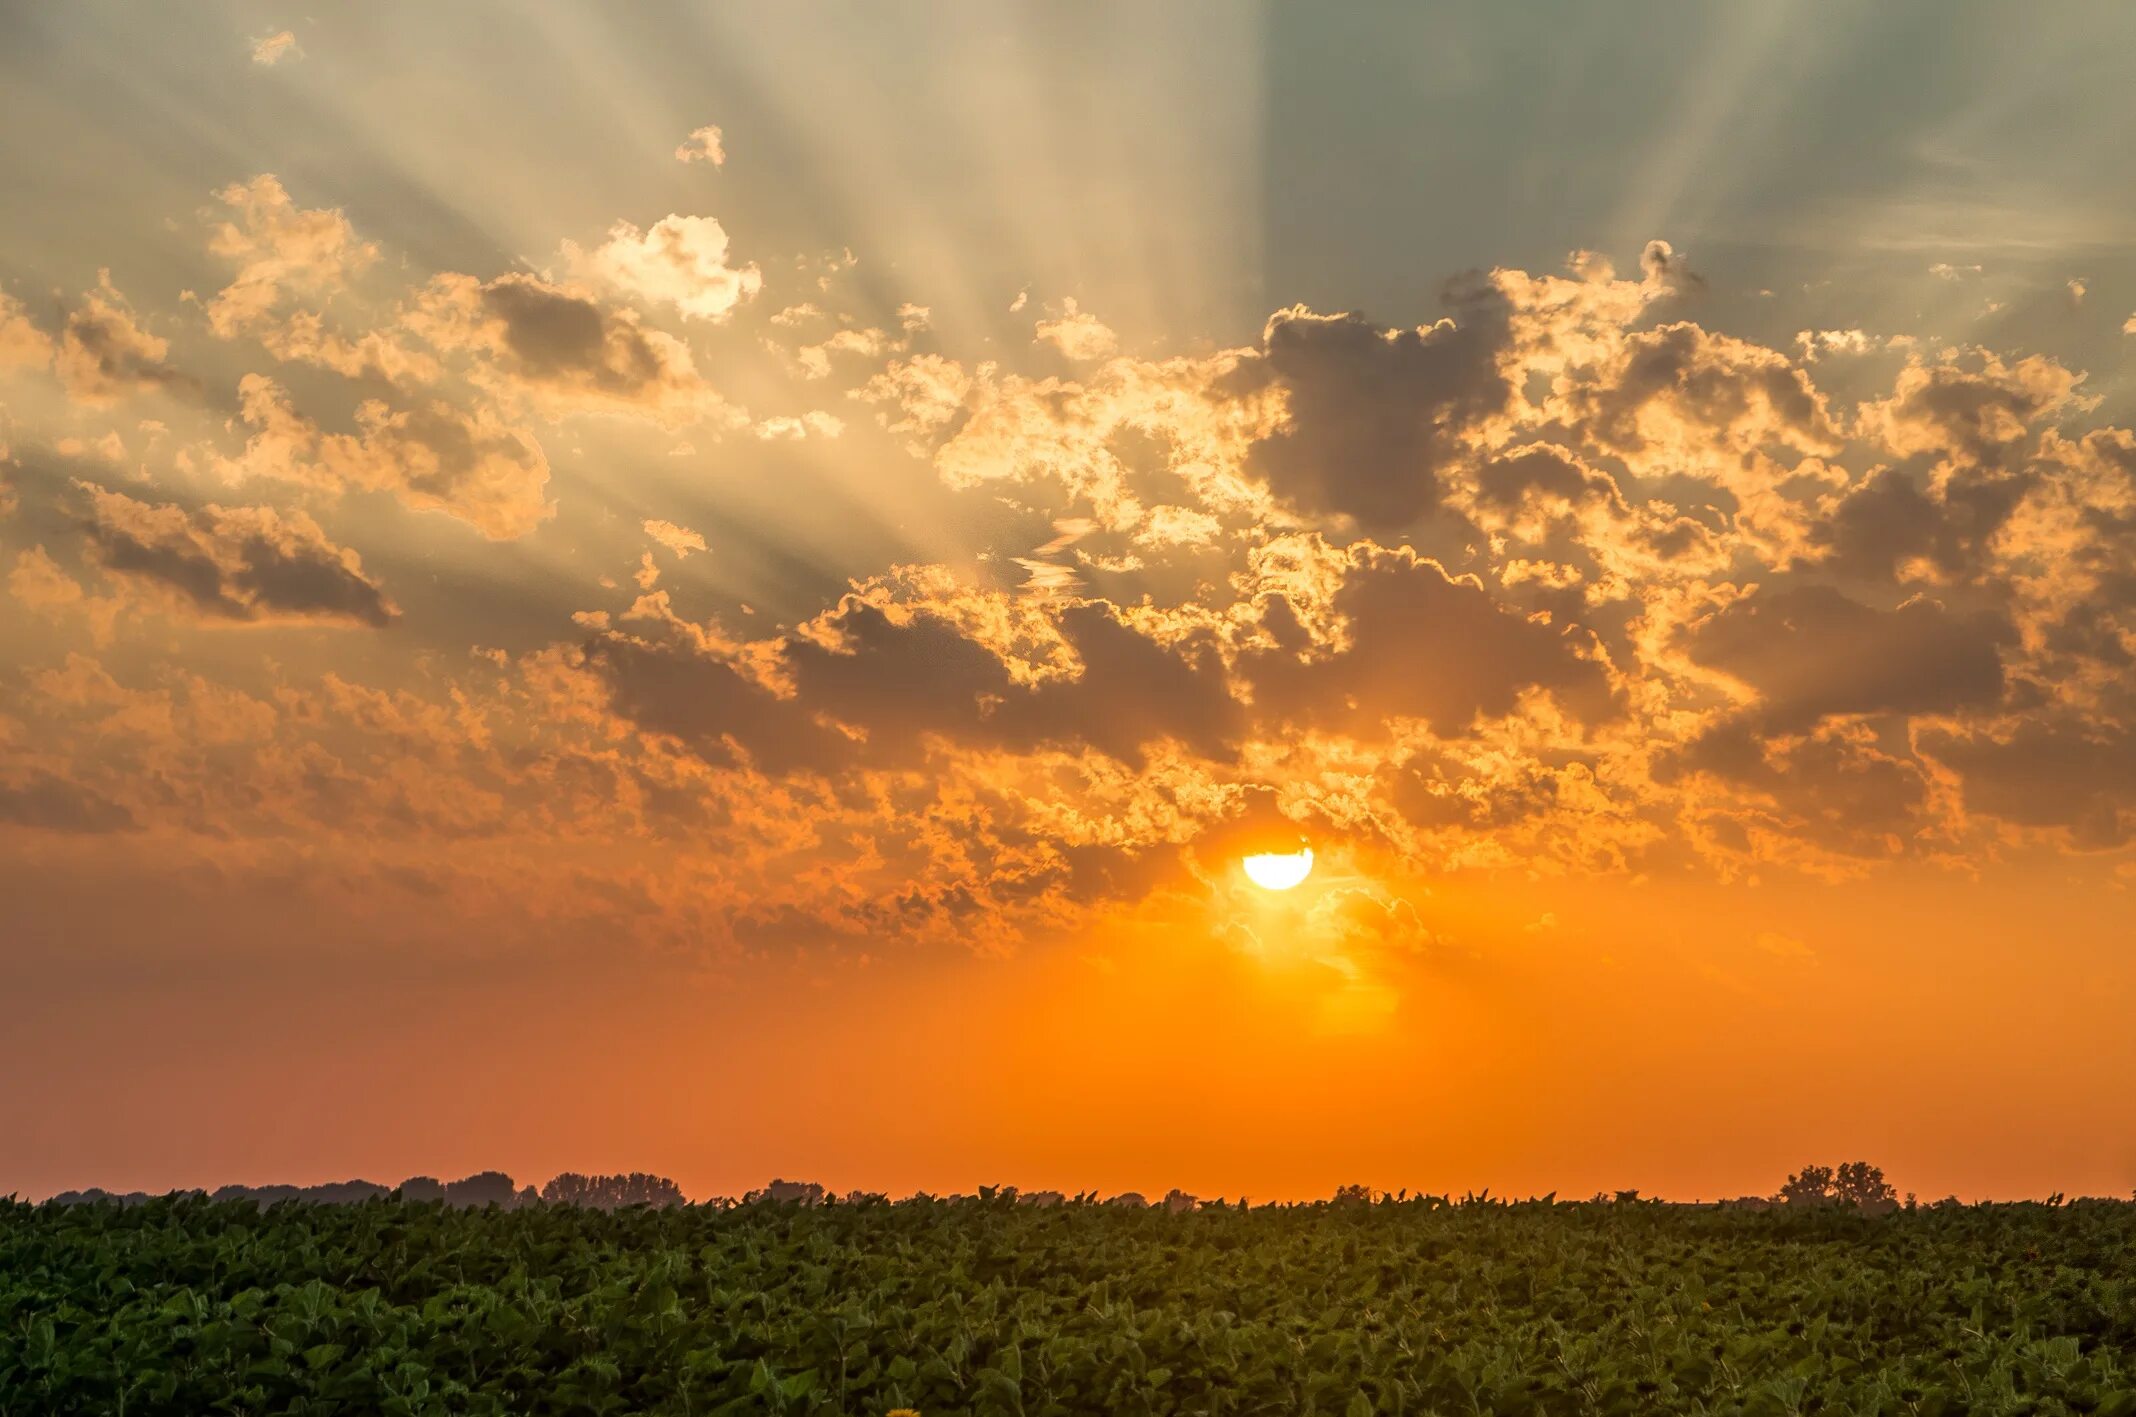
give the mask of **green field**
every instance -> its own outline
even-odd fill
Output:
[[[1629,1203],[1364,1203],[1165,1212],[1076,1203],[1041,1207],[999,1198],[599,1211],[557,1206],[462,1211],[390,1200],[342,1206],[167,1199],[142,1205],[0,1206],[0,1414],[91,1414],[924,1413],[2136,1413],[2136,1204],[1934,1207],[1870,1216],[1835,1207],[1748,1212]]]

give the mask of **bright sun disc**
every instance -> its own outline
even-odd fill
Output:
[[[1286,891],[1302,883],[1310,873],[1313,865],[1313,853],[1308,846],[1294,853],[1266,853],[1247,856],[1241,861],[1244,872],[1254,884],[1270,891]]]

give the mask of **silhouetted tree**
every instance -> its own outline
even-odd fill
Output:
[[[490,1205],[511,1208],[519,1201],[519,1193],[511,1177],[499,1171],[483,1171],[457,1181],[446,1183],[443,1188],[444,1198],[449,1205],[462,1208],[480,1208]]]
[[[807,1205],[821,1204],[825,1198],[826,1188],[818,1182],[792,1182],[775,1178],[766,1187],[748,1192],[744,1198],[745,1202],[766,1201]]]
[[[1896,1203],[1897,1194],[1893,1186],[1888,1183],[1882,1168],[1860,1161],[1843,1163],[1837,1170],[1833,1184],[1834,1197],[1841,1203],[1861,1208],[1882,1208]]]
[[[1779,1199],[1787,1204],[1805,1206],[1838,1204],[1861,1209],[1881,1210],[1896,1207],[1897,1195],[1881,1168],[1865,1162],[1855,1161],[1836,1167],[1811,1165],[1790,1176],[1780,1189]]]
[[[1798,1172],[1790,1175],[1780,1189],[1778,1199],[1790,1205],[1818,1205],[1830,1203],[1834,1198],[1834,1171],[1830,1166],[1808,1165]]]
[[[665,1177],[644,1173],[586,1175],[566,1171],[551,1179],[540,1191],[541,1202],[554,1205],[571,1205],[608,1211],[636,1205],[667,1207],[685,1204],[687,1200],[676,1183]]]

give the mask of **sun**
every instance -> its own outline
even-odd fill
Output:
[[[1246,875],[1257,886],[1270,891],[1287,891],[1302,883],[1311,872],[1314,859],[1311,847],[1304,847],[1293,853],[1262,853],[1244,857],[1241,864]]]

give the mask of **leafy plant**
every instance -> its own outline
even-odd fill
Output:
[[[1337,1204],[1110,1206],[1089,1195],[1037,1205],[1005,1189],[978,1198],[847,1201],[812,1192],[717,1206],[491,1204],[481,1209],[381,1197],[340,1205],[185,1197],[65,1206],[0,1203],[0,1416],[246,1414],[887,1414],[1065,1417],[1081,1413],[1558,1414],[2136,1414],[2136,1204],[1936,1206],[1868,1215],[1837,1203],[1764,1209],[1373,1196],[1358,1189]]]

